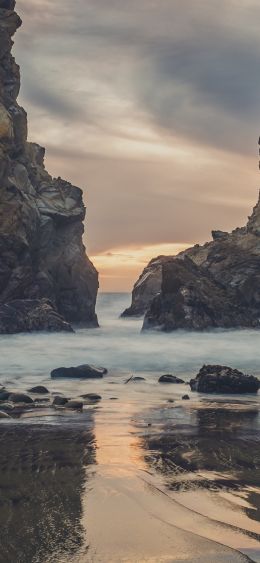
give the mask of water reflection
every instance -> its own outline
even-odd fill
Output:
[[[174,491],[188,491],[200,489],[206,489],[212,491],[224,490],[239,491],[245,490],[252,509],[247,509],[247,513],[250,518],[260,521],[259,507],[260,503],[259,489],[255,488],[260,486],[260,448],[259,415],[257,407],[251,404],[241,406],[237,403],[226,405],[221,403],[212,405],[206,402],[202,405],[187,408],[177,407],[158,409],[155,416],[157,424],[141,438],[145,453],[145,460],[151,467],[165,476],[168,488]],[[149,420],[153,418],[149,412]]]
[[[27,424],[0,425],[0,523],[1,533],[0,538],[1,560],[7,563],[30,563],[55,563],[63,561],[74,561],[79,552],[83,552],[87,549],[85,531],[82,526],[82,496],[86,483],[86,466],[95,463],[95,445],[92,427],[80,425],[72,426],[31,425]]]

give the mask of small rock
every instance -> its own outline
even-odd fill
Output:
[[[132,381],[137,382],[141,381],[145,381],[145,378],[140,376],[136,376],[132,378]]]
[[[70,368],[63,367],[52,370],[51,375],[52,378],[69,378],[76,379],[74,378],[85,379],[102,378],[108,371],[104,368],[99,368],[91,365],[86,364],[75,367],[68,367]]]
[[[83,399],[88,400],[92,402],[96,402],[101,400],[103,398],[99,395],[94,393],[87,393],[89,394],[85,394],[81,395],[81,396]]]
[[[172,399],[168,399],[168,401],[166,402],[170,403],[174,403],[174,400]]]
[[[64,406],[67,402],[68,404],[68,399],[64,397],[59,396],[55,396],[52,404],[55,406]]]
[[[66,404],[66,408],[74,410],[82,410],[83,408],[83,402],[78,400],[69,400]]]
[[[8,400],[11,393],[7,391],[1,391],[0,394],[0,401],[4,401]]]
[[[33,401],[31,397],[25,394],[21,393],[11,393],[9,396],[8,400],[12,401],[14,403],[25,403],[29,404],[33,403]]]
[[[110,397],[110,400],[118,400],[118,397]]]
[[[47,394],[49,393],[48,389],[44,386],[39,385],[39,386],[32,387],[32,388],[28,390],[29,393],[38,394]]]
[[[185,382],[181,379],[173,375],[169,374],[165,374],[160,377],[158,381],[160,383],[167,383],[180,384]]]
[[[189,395],[186,394],[182,396],[182,400],[190,400],[190,399]]]
[[[0,419],[9,419],[11,418],[6,412],[0,411]]]

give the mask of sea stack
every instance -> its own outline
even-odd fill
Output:
[[[83,202],[81,189],[60,178],[52,178],[45,168],[44,163],[45,149],[38,145],[27,141],[27,113],[17,102],[20,86],[20,70],[11,53],[13,43],[12,37],[21,24],[21,20],[14,10],[15,0],[0,0],[0,188],[0,314],[2,305],[18,300],[35,300],[48,299],[62,319],[70,323],[82,323],[86,326],[98,326],[95,308],[98,285],[98,274],[86,254],[82,238],[84,230],[85,207]]]
[[[246,226],[234,230],[230,233],[219,231],[212,231],[212,241],[201,246],[197,244],[193,247],[182,252],[176,257],[162,257],[150,262],[134,287],[132,297],[132,306],[127,310],[127,315],[142,313],[146,302],[143,330],[155,329],[162,331],[170,331],[178,329],[195,330],[204,330],[212,328],[260,328],[260,199],[247,222]],[[155,291],[151,292],[151,277]]]

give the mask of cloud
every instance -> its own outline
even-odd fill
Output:
[[[257,175],[257,149],[260,90],[260,37],[259,33],[260,5],[254,0],[159,0],[74,0],[17,0],[17,9],[25,23],[15,38],[15,54],[22,71],[21,103],[28,109],[30,138],[47,147],[47,165],[55,176],[62,175],[83,188],[87,203],[86,245],[92,254],[130,245],[142,245],[204,241],[209,238],[211,228],[230,229],[244,222],[256,197]]]

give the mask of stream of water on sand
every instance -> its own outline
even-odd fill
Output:
[[[108,563],[213,562],[260,561],[260,396],[213,397],[190,392],[186,385],[158,385],[158,377],[165,372],[182,375],[186,382],[205,363],[223,363],[260,376],[260,333],[256,331],[214,331],[206,333],[140,334],[142,320],[120,319],[119,315],[129,303],[129,294],[100,294],[98,304],[98,310],[101,327],[95,330],[78,329],[75,334],[32,334],[0,337],[1,381],[7,388],[25,390],[36,384],[46,385],[52,394],[59,392],[71,397],[79,397],[82,393],[97,392],[103,397],[99,403],[84,407],[83,414],[54,411],[48,407],[27,412],[18,420],[0,422],[0,563],[74,563],[100,562]],[[76,365],[89,363],[105,366],[109,371],[102,381],[50,380],[50,372],[54,367]],[[143,376],[146,380],[136,383],[124,383],[131,374]],[[188,391],[191,401],[182,401],[182,395]]]

